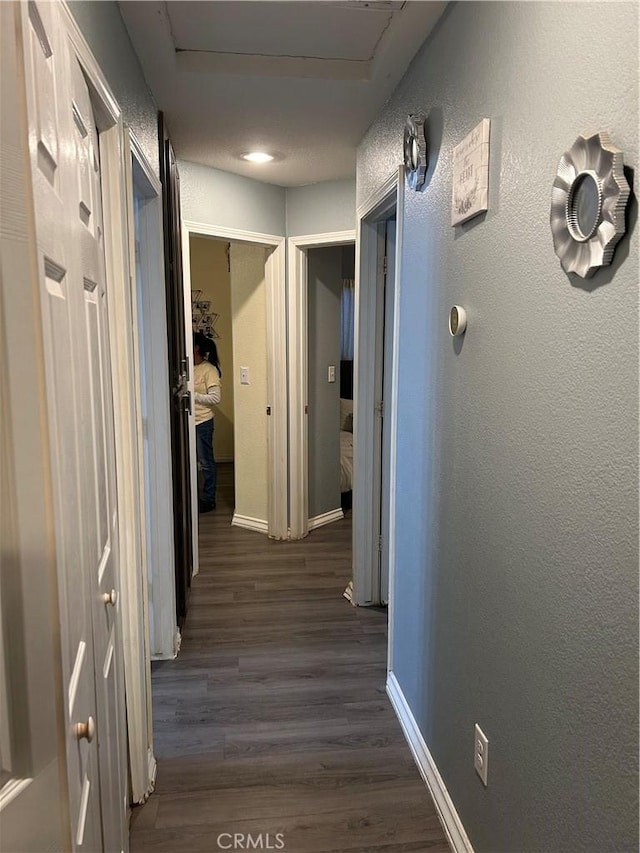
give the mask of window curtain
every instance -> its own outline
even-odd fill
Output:
[[[354,279],[343,279],[342,286],[341,309],[341,360],[354,360],[354,335],[355,325],[354,302]]]

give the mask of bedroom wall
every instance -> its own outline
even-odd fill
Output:
[[[309,405],[308,426],[308,514],[310,519],[340,508],[340,337],[342,273],[342,247],[311,248],[308,252],[308,401]],[[335,365],[335,382],[328,383],[328,365]]]
[[[106,78],[123,113],[125,122],[133,131],[155,173],[159,175],[157,107],[145,79],[116,2],[105,0],[98,2],[87,0],[68,0],[67,4]]]
[[[221,462],[232,461],[234,457],[234,421],[233,352],[231,290],[229,266],[228,243],[210,238],[192,235],[190,239],[191,290],[202,290],[204,299],[211,301],[211,310],[219,315],[214,326],[218,336],[215,340],[223,376],[222,381],[221,403],[216,407],[215,414],[214,445],[215,459]]]
[[[233,318],[233,390],[235,402],[234,442],[235,452],[235,514],[268,523],[268,475],[267,390],[266,299],[265,268],[267,250],[260,245],[232,243],[230,250],[231,274],[231,303]],[[250,385],[240,385],[240,367],[249,368]]]
[[[358,203],[364,201],[402,161],[402,129],[408,112],[428,111],[429,170],[423,192],[406,191],[400,302],[395,606],[392,667],[477,853],[481,851],[634,850],[638,847],[638,239],[636,200],[628,208],[629,234],[619,246],[612,266],[586,281],[564,274],[554,253],[549,226],[550,193],[559,158],[580,133],[606,128],[624,153],[631,179],[638,164],[638,6],[630,3],[452,3],[358,148]],[[489,212],[461,227],[451,228],[452,149],[483,116],[492,119]],[[480,723],[490,740],[489,785],[485,789],[473,769],[473,723]],[[456,302],[468,309],[468,330],[462,342],[453,343],[446,326],[449,307]]]

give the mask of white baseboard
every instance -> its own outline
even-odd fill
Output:
[[[308,530],[310,531],[322,526],[344,518],[344,514],[342,508],[337,508],[308,520]]]
[[[451,847],[454,853],[474,853],[473,849],[463,825],[432,757],[395,675],[389,671],[386,688],[388,694],[420,772],[428,788]]]
[[[247,529],[266,534],[268,533],[268,521],[241,515],[234,513],[232,520],[232,526],[236,526]]]

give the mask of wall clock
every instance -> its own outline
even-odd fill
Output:
[[[608,133],[601,132],[588,137],[580,135],[568,151],[561,158],[552,190],[550,221],[555,251],[565,272],[588,278],[600,267],[610,264],[617,244],[625,232],[625,209],[631,191],[623,173],[623,153],[611,143]]]
[[[409,114],[405,123],[403,144],[404,162],[408,184],[414,190],[419,190],[424,184],[427,168],[427,149],[425,131],[425,116],[421,114]]]

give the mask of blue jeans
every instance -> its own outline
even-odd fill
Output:
[[[202,470],[204,482],[203,491],[203,502],[207,504],[215,504],[215,500],[217,480],[217,469],[213,451],[214,418],[208,420],[196,425],[196,446],[197,460]]]

